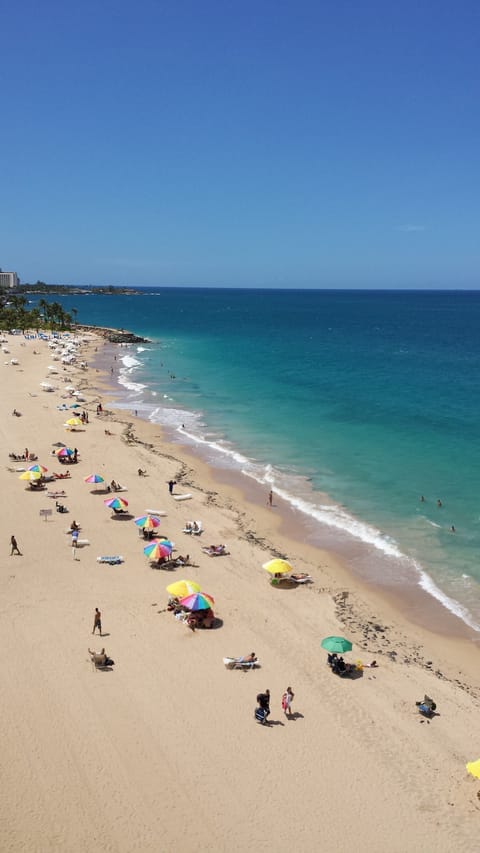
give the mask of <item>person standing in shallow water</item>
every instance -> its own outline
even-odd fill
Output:
[[[268,503],[269,507],[272,507],[273,505],[273,492],[271,489],[268,496]]]

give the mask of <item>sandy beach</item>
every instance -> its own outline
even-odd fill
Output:
[[[80,347],[89,369],[54,362],[46,341],[8,335],[3,368],[4,410],[0,438],[4,500],[1,637],[3,771],[0,850],[83,852],[97,843],[105,851],[281,851],[407,851],[417,846],[436,853],[477,850],[480,782],[466,773],[465,764],[480,757],[478,637],[438,605],[437,631],[422,628],[421,597],[402,607],[359,581],[331,554],[303,543],[287,510],[275,501],[271,509],[260,487],[228,479],[179,446],[167,443],[159,428],[111,407],[108,374],[91,366],[103,342],[93,336]],[[167,584],[182,578],[192,579],[215,598],[214,629],[192,631],[167,611]],[[175,543],[174,555],[189,553],[191,565],[171,571],[150,568],[134,518],[149,508],[163,512],[160,531]],[[354,646],[345,659],[379,664],[347,679],[332,674],[319,643],[328,635],[347,636]],[[8,456],[28,448],[51,473],[69,471],[71,476],[36,493],[18,476],[28,464]],[[261,564],[278,555],[288,559],[296,571],[309,573],[312,583],[289,588],[273,587]],[[114,516],[103,502],[109,496],[83,479],[94,472],[124,485],[130,516]],[[63,426],[73,400],[65,386],[81,388],[90,422],[72,434]],[[226,670],[222,657],[246,655],[254,649],[261,666],[248,672]],[[256,695],[268,688],[272,696],[268,727],[254,722]],[[62,467],[52,452],[60,442],[79,449],[78,464]],[[96,671],[87,650],[105,648],[116,664],[108,671]],[[414,704],[427,693],[436,700],[438,715],[427,721]],[[74,551],[67,531],[73,519],[81,526],[80,540],[88,542]],[[293,715],[286,717],[280,705],[286,686],[294,688]],[[225,543],[229,555],[211,558],[201,548],[212,543]],[[95,606],[101,610],[104,637],[92,636]],[[202,536],[183,534],[186,521],[201,520]],[[123,555],[120,565],[99,564],[100,555]],[[54,489],[66,492],[59,499],[69,513],[55,512]],[[189,500],[177,501],[169,493],[168,480],[176,481],[173,495],[192,494]],[[16,536],[21,555],[10,556],[10,535]],[[56,387],[54,392],[41,391],[46,380]]]

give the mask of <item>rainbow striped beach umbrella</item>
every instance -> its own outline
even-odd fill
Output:
[[[191,611],[204,610],[211,608],[215,602],[213,597],[207,593],[199,592],[187,596],[181,599],[180,600],[180,604]]]
[[[92,484],[103,483],[104,479],[101,475],[94,473],[84,478],[84,482],[87,483]]]
[[[153,561],[162,559],[169,556],[172,552],[173,547],[171,542],[166,540],[150,543],[144,547],[144,555]]]
[[[40,471],[32,471],[28,470],[19,475],[19,479],[24,480],[32,481],[36,481],[41,479],[43,475]]]
[[[48,470],[45,466],[38,464],[34,464],[36,465],[30,466],[27,470],[30,472],[38,472],[42,474],[47,472]]]
[[[55,453],[58,458],[63,458],[70,457],[74,455],[74,452],[71,448],[64,446],[56,450]]]
[[[160,519],[156,516],[148,514],[143,515],[143,516],[135,518],[134,522],[137,526],[147,530],[150,530],[158,528],[160,524]]]
[[[115,497],[104,500],[104,505],[112,509],[125,509],[128,505],[128,501],[121,498]]]

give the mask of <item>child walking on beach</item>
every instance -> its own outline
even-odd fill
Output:
[[[286,716],[291,716],[291,706],[294,696],[294,694],[290,685],[285,692],[282,697],[282,708]]]

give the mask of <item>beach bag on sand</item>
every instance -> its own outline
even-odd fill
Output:
[[[266,712],[263,708],[259,707],[257,707],[254,712],[254,716],[258,723],[265,724],[266,720]]]

